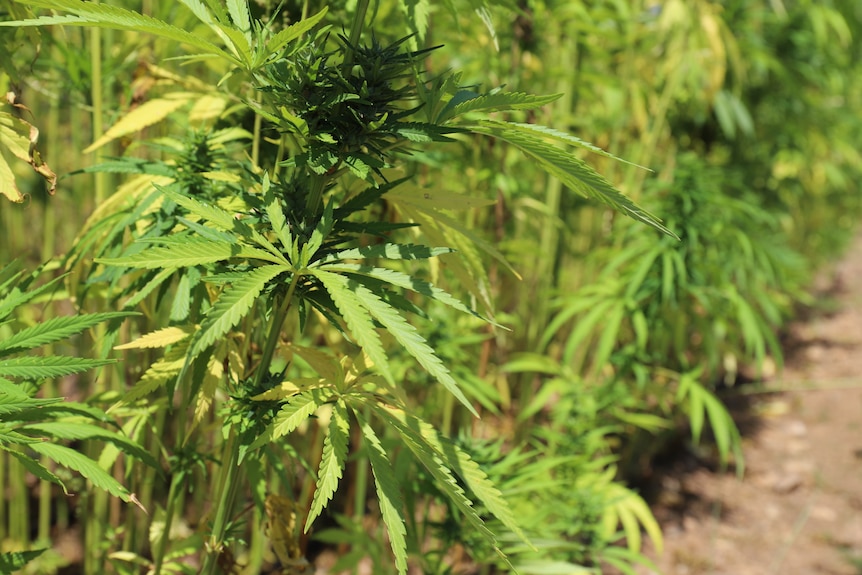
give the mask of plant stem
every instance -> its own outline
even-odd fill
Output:
[[[91,101],[93,109],[92,122],[92,128],[94,140],[100,137],[103,132],[103,110],[101,52],[101,30],[97,27],[90,29],[89,45],[91,65]],[[96,172],[95,177],[95,196],[96,204],[100,205],[104,200],[106,195],[106,179],[107,175],[103,172]]]
[[[218,567],[218,558],[225,543],[224,539],[235,504],[239,486],[239,474],[240,444],[237,438],[236,428],[231,427],[227,441],[223,447],[223,456],[218,485],[219,500],[216,509],[216,514],[207,546],[208,551],[201,572],[205,575],[215,575]],[[255,376],[255,387],[260,386],[269,372],[273,356],[280,338],[281,328],[285,320],[301,274],[294,274],[287,292],[273,319]]]
[[[356,9],[350,33],[349,40],[350,47],[346,52],[343,63],[343,67],[345,73],[351,69],[353,65],[354,47],[358,46],[364,25],[365,18],[370,2],[369,0],[359,0]]]
[[[167,550],[167,544],[170,539],[170,530],[177,499],[177,491],[180,485],[184,483],[185,473],[176,473],[172,479],[169,489],[163,529],[154,558],[154,575],[160,575],[165,554]]]
[[[322,206],[322,196],[325,188],[326,176],[324,175],[311,175],[311,184],[306,204],[306,213],[315,217],[320,213]]]
[[[218,487],[220,498],[216,507],[216,514],[207,547],[207,553],[201,573],[205,575],[216,575],[218,566],[218,560],[224,544],[224,538],[233,509],[238,487],[239,459],[239,452],[235,429],[231,428],[228,439],[222,450],[228,456],[222,462]]]
[[[183,469],[185,468],[181,466],[179,471],[174,474],[171,481],[165,513],[164,524],[154,563],[154,575],[160,575],[161,568],[170,538],[170,532],[179,496],[180,485],[184,484],[188,474]],[[186,423],[186,407],[188,404],[185,397],[178,414],[176,445],[185,450],[185,445],[188,438]],[[186,392],[184,388],[183,392],[184,396]]]

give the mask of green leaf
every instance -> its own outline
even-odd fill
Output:
[[[620,421],[643,429],[653,434],[657,434],[664,430],[674,429],[674,423],[670,420],[664,417],[650,413],[617,411],[615,415]]]
[[[91,424],[60,421],[47,421],[28,425],[19,428],[22,432],[35,431],[58,439],[69,440],[99,439],[114,444],[125,454],[136,458],[154,468],[159,468],[158,463],[148,451],[135,442],[117,433],[106,430]]]
[[[466,99],[455,97],[446,105],[437,117],[437,122],[444,123],[456,117],[470,112],[481,111],[485,113],[508,110],[528,110],[537,108],[553,102],[560,98],[563,94],[541,95],[535,95],[518,92],[504,92],[498,91],[481,95],[466,91],[461,93],[474,96]]]
[[[38,461],[28,456],[16,449],[5,449],[0,441],[0,449],[7,452],[18,460],[24,467],[28,471],[38,478],[55,484],[61,487],[64,493],[68,495],[68,491],[63,481],[47,468]],[[1,568],[0,573],[4,573]]]
[[[0,360],[0,376],[6,376],[20,378],[38,379],[52,377],[58,377],[82,372],[116,362],[112,359],[98,360],[58,356],[46,357],[33,356]]]
[[[429,0],[400,0],[399,3],[406,16],[411,29],[418,39],[419,43],[423,43],[426,35],[430,20],[431,4]]]
[[[24,195],[17,186],[15,173],[4,157],[0,154],[0,194],[4,195],[8,200],[17,203],[22,203],[25,199]],[[5,142],[2,146],[6,147]]]
[[[234,25],[242,32],[245,38],[247,46],[251,47],[252,37],[252,30],[248,4],[248,0],[227,0],[227,8]]]
[[[39,453],[46,456],[61,465],[77,471],[97,487],[127,502],[134,502],[132,494],[109,474],[100,468],[96,462],[73,449],[48,442],[40,442],[29,445],[29,447]]]
[[[288,263],[279,250],[261,234],[237,218],[232,214],[217,207],[203,203],[174,191],[166,187],[153,184],[159,191],[194,214],[222,229],[234,232],[237,236],[247,238],[264,248],[277,258],[279,263]]]
[[[661,553],[663,546],[663,539],[660,526],[646,503],[640,496],[623,485],[614,482],[604,487],[603,494],[608,503],[605,508],[602,523],[606,537],[610,538],[618,523],[622,524],[629,550],[633,552],[640,552],[642,547],[641,538],[641,526],[648,535],[656,548],[657,553]]]
[[[74,316],[52,318],[40,324],[21,330],[9,338],[0,342],[0,356],[44,345],[65,339],[102,322],[135,314],[128,312],[108,312],[104,313],[86,314]]]
[[[430,283],[397,271],[358,264],[335,263],[322,266],[323,269],[350,274],[361,274],[401,288],[413,291],[440,302],[457,310],[466,313],[483,320],[488,321],[477,312],[468,307],[459,300],[445,291],[434,286]]]
[[[437,210],[468,210],[490,206],[495,204],[496,200],[448,192],[441,190],[405,185],[398,190],[387,195],[387,201],[395,201],[399,203],[411,205],[426,211]]]
[[[133,387],[126,392],[120,401],[124,404],[130,404],[160,388],[165,386],[179,374],[184,366],[188,342],[182,341],[168,351],[163,358],[152,364]]]
[[[513,122],[495,122],[489,119],[487,123],[496,123],[502,126],[509,127],[514,126],[523,131],[534,133],[538,136],[552,139],[565,144],[569,144],[581,148],[610,159],[649,171],[649,168],[633,163],[612,154],[595,145],[580,139],[573,135],[546,126]]]
[[[261,292],[267,284],[279,275],[290,270],[286,265],[268,265],[252,269],[242,278],[234,283],[221,294],[218,300],[209,311],[200,328],[193,338],[189,353],[189,358],[197,357],[205,348],[213,344],[219,338],[228,333],[230,329],[237,325],[248,312]]]
[[[720,460],[723,466],[729,461],[730,451],[734,451],[738,474],[740,478],[744,472],[744,460],[741,447],[741,438],[737,427],[732,417],[722,402],[712,394],[707,392],[703,402],[711,425],[720,456]]]
[[[62,402],[63,398],[31,398],[26,394],[22,392],[11,392],[6,390],[6,384],[0,391],[0,416],[7,416],[3,419],[10,420],[17,419],[17,416],[26,410],[31,409],[44,409],[50,405]],[[12,384],[13,388],[19,386]]]
[[[47,550],[47,548],[33,550],[0,553],[0,573],[14,573],[24,568],[26,564],[35,559]]]
[[[569,364],[573,364],[575,354],[579,351],[585,350],[592,338],[608,316],[614,309],[617,306],[618,300],[608,298],[601,300],[589,309],[588,313],[581,317],[576,323],[576,327],[569,335],[567,339],[563,354],[563,361]]]
[[[352,197],[338,208],[334,210],[334,215],[339,224],[342,225],[346,223],[343,219],[352,214],[361,211],[371,204],[377,201],[384,195],[403,184],[412,180],[408,177],[390,181],[377,186],[370,186]]]
[[[389,369],[388,360],[379,336],[376,331],[369,311],[365,308],[361,299],[349,288],[349,279],[341,275],[318,269],[311,268],[308,273],[319,279],[331,297],[357,343],[362,347],[376,367],[384,376],[390,384],[394,385],[394,379]]]
[[[389,332],[420,364],[427,372],[433,376],[469,410],[474,416],[478,417],[478,413],[463,393],[454,379],[434,351],[412,325],[407,322],[395,309],[388,305],[368,289],[354,281],[349,283],[355,295],[361,303]]]
[[[16,401],[25,402],[31,400],[30,395],[20,386],[9,380],[4,379],[0,379],[0,401],[6,399]],[[34,401],[46,401],[43,399],[31,399]]]
[[[404,259],[408,260],[425,259],[455,252],[450,248],[440,247],[434,248],[422,245],[385,243],[344,250],[330,255],[323,259],[320,263],[328,263],[334,261],[349,259],[383,258],[392,259]]]
[[[12,289],[9,292],[0,302],[0,319],[5,318],[17,308],[48,292],[57,288],[56,284],[62,280],[64,276],[60,276],[38,287],[31,290],[26,290],[24,286],[19,286]],[[38,274],[40,269],[33,273]],[[30,282],[25,280],[25,284]]]
[[[368,447],[367,452],[374,478],[376,491],[382,517],[388,531],[390,544],[394,554],[396,566],[400,575],[407,574],[407,550],[406,531],[401,492],[399,488],[397,479],[391,468],[389,459],[386,451],[370,424],[362,417],[360,412],[356,410],[355,415],[359,421],[362,434]]]
[[[17,415],[16,419],[22,420],[37,421],[44,419],[46,414],[50,413],[53,414],[57,413],[77,415],[105,423],[116,425],[101,409],[93,406],[76,402],[65,401],[60,398],[56,398],[59,400],[50,404],[32,405],[27,409],[22,411]],[[32,400],[35,401],[47,401],[45,400]]]
[[[595,199],[618,211],[667,235],[676,238],[678,237],[667,228],[653,215],[645,211],[616,189],[602,176],[577,157],[545,141],[536,134],[516,124],[501,122],[484,121],[468,126],[472,131],[500,139],[512,144],[537,161],[544,170],[558,178],[568,187],[586,197]]]
[[[169,278],[176,273],[176,268],[166,268],[157,273],[152,278],[134,294],[130,298],[124,302],[123,307],[127,309],[133,308],[147,297],[151,293]]]
[[[250,39],[250,30],[248,36],[238,29],[230,25],[224,24],[220,22],[212,22],[210,26],[222,40],[231,50],[244,69],[251,69],[252,65],[252,59]]]
[[[598,379],[601,372],[610,360],[613,351],[618,344],[618,334],[627,315],[627,311],[623,305],[616,303],[609,311],[602,321],[601,333],[598,339],[597,345],[591,354],[590,360],[592,363],[592,377]]]
[[[304,421],[329,399],[331,393],[327,390],[314,389],[303,392],[292,398],[281,409],[273,422],[273,440],[293,432]]]
[[[268,173],[265,173],[262,185],[264,193],[264,203],[266,207],[266,211],[276,235],[281,243],[284,250],[290,250],[293,245],[293,238],[286,220],[283,209],[270,184]]]
[[[425,441],[419,429],[413,426],[415,419],[411,420],[409,424],[396,415],[397,410],[373,403],[369,405],[377,415],[398,432],[403,442],[435,479],[442,492],[455,506],[462,513],[463,517],[492,547],[501,557],[506,558],[499,548],[495,536],[487,527],[476,511],[453,475],[451,469],[445,465],[437,451]]]
[[[728,462],[731,449],[734,453],[738,475],[744,473],[744,462],[739,431],[732,417],[723,404],[717,397],[696,380],[696,373],[685,373],[680,375],[679,384],[676,394],[676,401],[681,402],[685,399],[692,435],[692,439],[695,443],[699,442],[705,420],[708,418],[719,452],[722,466]]]
[[[455,142],[456,140],[447,136],[449,134],[464,131],[460,129],[452,127],[444,127],[439,125],[416,122],[398,122],[394,131],[400,136],[412,142],[420,143],[439,142]]]
[[[494,486],[485,473],[470,456],[449,440],[438,433],[434,427],[426,422],[401,410],[392,409],[388,411],[405,426],[418,432],[429,446],[434,449],[445,465],[456,472],[476,496],[487,508],[491,513],[524,542],[532,547],[532,545],[518,524],[508,504],[503,498],[502,493]]]
[[[277,258],[267,251],[239,244],[216,241],[193,237],[182,237],[180,241],[168,242],[169,245],[148,248],[141,252],[130,256],[115,258],[96,258],[95,262],[110,265],[149,269],[186,267],[217,262],[234,258],[244,258],[257,259],[278,264],[284,263],[283,258]]]
[[[660,569],[655,563],[645,556],[639,553],[633,553],[627,547],[613,546],[608,546],[601,550],[599,557],[602,562],[606,562],[620,570],[623,575],[636,575],[637,572],[632,568],[632,565],[643,565],[649,572],[656,573],[660,573]]]
[[[333,393],[332,389],[315,388],[300,392],[288,399],[287,403],[283,405],[266,432],[257,438],[248,449],[253,449],[291,433],[312,415],[315,411],[332,397]]]
[[[324,441],[322,456],[318,472],[317,486],[303,531],[308,532],[313,522],[334,494],[346,463],[348,450],[350,426],[347,412],[343,401],[339,400],[333,406],[331,417],[329,423],[329,432]]]
[[[288,344],[285,349],[297,355],[310,365],[315,372],[328,382],[332,384],[341,384],[344,380],[344,368],[342,364],[335,356],[321,348],[306,347],[293,344]]]
[[[273,36],[267,41],[264,53],[267,56],[279,53],[288,43],[298,38],[318,24],[323,18],[327,14],[328,8],[324,6],[317,14],[305,18],[299,22],[293,24],[282,30]]]
[[[334,202],[330,201],[325,207],[323,213],[308,242],[302,248],[300,259],[301,259],[301,265],[306,266],[310,263],[314,256],[323,244],[324,241],[329,235],[332,230],[334,223],[333,211],[334,207]]]
[[[471,275],[478,276],[479,282],[483,285],[487,285],[487,277],[477,250],[482,250],[494,258],[516,277],[521,278],[519,274],[499,251],[489,242],[460,222],[437,209],[417,203],[405,202],[400,198],[396,199],[395,195],[389,195],[388,201],[396,200],[400,211],[423,226],[422,231],[432,239],[432,243],[438,243],[435,238],[439,236],[439,243],[453,245],[461,256],[460,260],[467,260],[462,263],[456,259],[449,262],[450,266],[457,275],[459,264],[468,268]],[[479,298],[486,299],[486,296],[473,292]]]
[[[21,3],[34,7],[38,7],[69,12],[73,16],[47,16],[29,20],[0,22],[0,26],[20,27],[25,26],[63,25],[92,26],[152,34],[190,45],[206,54],[218,56],[239,65],[237,60],[210,42],[196,35],[162,21],[139,13],[115,6],[74,0],[27,0]]]

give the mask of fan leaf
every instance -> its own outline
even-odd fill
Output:
[[[52,318],[41,323],[24,329],[16,333],[12,336],[0,342],[0,356],[37,347],[65,339],[81,332],[102,322],[137,314],[126,312],[107,312],[105,313],[85,314],[74,316]]]
[[[6,376],[20,378],[38,379],[52,377],[57,377],[79,373],[116,362],[112,359],[98,360],[59,356],[46,357],[32,356],[0,360],[0,376]]]
[[[381,372],[390,384],[394,385],[394,379],[389,369],[388,359],[379,336],[376,331],[369,311],[365,308],[361,299],[349,288],[349,279],[341,275],[318,269],[311,268],[308,272],[318,278],[324,286],[344,319],[353,336],[369,357],[374,364]]]
[[[480,95],[465,90],[458,93],[441,111],[437,119],[438,122],[446,122],[456,117],[470,112],[481,111],[486,113],[490,112],[508,110],[528,110],[535,109],[553,102],[560,98],[563,94],[541,95],[535,95],[518,92],[496,92]]]
[[[334,404],[329,424],[329,432],[324,441],[322,456],[318,472],[317,488],[307,518],[304,530],[308,532],[313,522],[331,499],[334,494],[346,463],[348,450],[350,426],[347,412],[342,400]]]
[[[519,125],[503,122],[483,121],[469,126],[472,131],[505,141],[515,146],[529,156],[535,159],[544,170],[558,178],[568,187],[585,197],[595,199],[614,209],[671,237],[677,237],[655,217],[638,206],[634,202],[617,190],[603,177],[577,157],[547,142],[533,131],[522,129]]]
[[[225,290],[210,310],[203,322],[200,329],[195,335],[189,351],[189,359],[197,357],[202,351],[228,332],[246,315],[267,283],[271,281],[279,275],[290,269],[283,265],[268,265],[253,269]]]
[[[457,310],[474,316],[483,320],[488,321],[475,311],[471,309],[449,293],[427,282],[398,271],[358,264],[336,263],[323,266],[326,270],[351,274],[361,274],[395,286],[415,292],[440,302]]]
[[[423,437],[420,430],[415,425],[417,419],[403,420],[394,414],[400,410],[388,408],[381,405],[371,404],[371,409],[389,425],[398,432],[402,440],[425,468],[430,472],[445,495],[463,515],[463,517],[492,547],[501,557],[506,558],[499,547],[495,536],[487,527],[474,508],[472,503],[466,496],[464,491],[454,476],[451,469],[443,462],[440,455]]]
[[[73,449],[48,442],[39,442],[28,446],[33,450],[51,459],[61,465],[77,471],[97,487],[127,502],[135,502],[132,494],[109,474],[99,467],[96,462]]]
[[[354,412],[360,423],[361,431],[367,445],[367,452],[375,482],[375,487],[382,517],[388,530],[390,542],[395,558],[396,566],[400,575],[407,574],[407,549],[405,519],[404,520],[402,498],[397,479],[392,471],[389,459],[385,449],[370,424],[363,418],[358,410]]]
[[[30,6],[69,12],[73,15],[49,16],[26,20],[0,22],[0,26],[12,26],[16,27],[31,26],[60,25],[93,26],[153,34],[170,39],[196,48],[205,54],[218,56],[238,65],[236,59],[210,42],[193,33],[184,30],[157,19],[149,17],[139,13],[115,6],[90,2],[82,2],[75,0],[28,0],[24,3]]]
[[[89,153],[116,139],[141,130],[163,120],[173,112],[199,98],[200,94],[183,92],[167,94],[163,97],[147,101],[131,110],[87,148],[82,152]]]
[[[28,425],[19,428],[23,431],[38,432],[57,439],[68,440],[100,439],[115,445],[124,453],[134,457],[156,469],[158,464],[151,454],[134,441],[120,435],[90,424],[62,421],[47,421]]]
[[[188,338],[193,332],[192,328],[188,327],[173,326],[154,331],[144,335],[134,341],[114,347],[115,350],[141,349],[148,348],[163,348]]]
[[[238,244],[211,240],[202,238],[184,237],[181,242],[149,248],[139,253],[124,257],[114,258],[97,258],[95,262],[110,265],[147,269],[187,267],[217,262],[234,258],[247,258],[263,260],[278,264],[283,263],[283,258],[277,258],[267,251]]]
[[[478,413],[463,393],[457,383],[443,363],[413,326],[406,321],[396,310],[384,302],[370,290],[354,281],[347,282],[357,298],[376,320],[380,322],[407,352],[411,354],[429,374],[433,376],[469,410],[474,416],[478,417]]]
[[[432,247],[421,245],[385,243],[343,250],[330,255],[323,259],[321,263],[327,263],[339,260],[376,258],[399,259],[413,260],[430,258],[454,252],[452,248],[440,247]]]

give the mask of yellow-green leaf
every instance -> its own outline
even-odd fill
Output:
[[[109,142],[126,135],[140,130],[164,120],[168,115],[192,101],[198,99],[201,95],[188,92],[169,93],[163,98],[151,100],[132,110],[111,127],[105,134],[83,151],[89,153]]]
[[[187,338],[194,331],[189,327],[174,326],[151,332],[131,342],[114,347],[115,350],[137,349],[148,348],[162,348]]]
[[[200,390],[195,407],[192,424],[192,428],[196,427],[202,421],[209,411],[214,401],[218,386],[224,374],[224,363],[221,359],[226,351],[223,344],[218,353],[214,354],[210,357]]]
[[[21,119],[4,112],[0,114],[0,151],[4,148],[17,158],[28,163],[32,169],[43,177],[48,185],[48,193],[53,194],[56,188],[57,177],[47,164],[43,162],[39,153],[36,149],[39,133],[36,127]],[[0,193],[14,202],[21,202],[24,198],[15,182],[14,173],[0,154]]]
[[[226,99],[218,96],[204,95],[197,99],[191,109],[189,115],[189,121],[195,123],[217,118],[225,110],[227,103]]]
[[[0,157],[0,194],[8,198],[11,202],[20,203],[24,201],[24,197],[16,185],[14,173],[1,154]]]

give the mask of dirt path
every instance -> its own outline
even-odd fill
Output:
[[[862,575],[862,238],[858,239],[836,269],[833,294],[837,299],[837,312],[793,325],[791,331],[793,344],[783,373],[766,385],[788,391],[750,396],[749,410],[738,419],[744,436],[746,472],[742,482],[732,474],[711,473],[699,465],[680,463],[681,469],[663,478],[663,490],[655,510],[666,532],[665,552],[655,560],[665,575]]]

